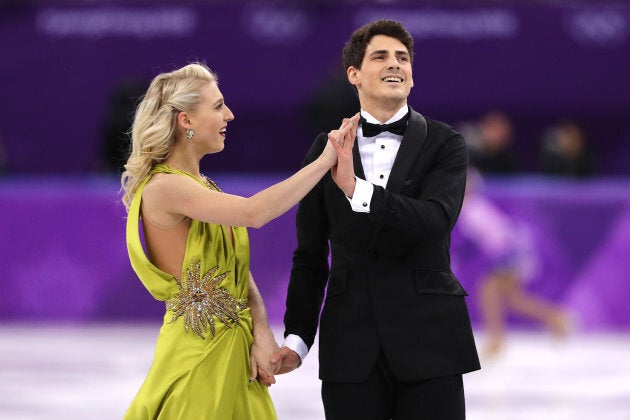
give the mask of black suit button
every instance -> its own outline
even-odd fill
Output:
[[[368,203],[367,202],[363,202],[362,205],[363,207],[367,207],[368,205]]]
[[[381,149],[385,149],[385,145],[381,145],[380,147]]]
[[[378,177],[381,179],[385,178],[384,177],[384,175],[382,174]]]

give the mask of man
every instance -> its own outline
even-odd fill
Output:
[[[271,359],[282,366],[280,374],[298,366],[313,343],[326,284],[326,299],[321,316],[319,347],[323,403],[327,419],[423,419],[450,420],[465,418],[462,374],[480,368],[465,300],[466,293],[450,270],[450,234],[459,214],[465,190],[467,155],[464,139],[449,126],[422,116],[406,105],[412,84],[413,39],[400,23],[381,19],[355,31],[344,48],[343,59],[349,81],[357,90],[361,107],[361,118],[354,149],[354,168],[339,166],[328,175],[301,201],[297,215],[298,244],[294,254],[285,315],[285,344]],[[325,145],[327,137],[323,134],[317,137],[304,162],[309,163]],[[381,134],[372,124],[393,123]],[[330,271],[328,265],[328,249],[332,252]]]

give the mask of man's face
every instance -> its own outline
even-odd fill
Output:
[[[374,106],[383,106],[389,104],[404,104],[413,86],[412,69],[409,51],[398,39],[383,35],[376,35],[368,43],[360,70],[351,66],[347,70],[349,81],[356,86],[359,93],[359,97],[363,108],[368,109]]]

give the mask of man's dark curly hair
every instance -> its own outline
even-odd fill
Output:
[[[369,23],[354,31],[344,48],[342,56],[345,71],[350,66],[360,69],[365,53],[367,45],[374,36],[379,35],[383,35],[398,39],[407,49],[410,55],[410,62],[413,62],[413,50],[414,42],[412,37],[400,22],[384,19]]]

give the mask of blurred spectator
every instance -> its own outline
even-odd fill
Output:
[[[360,106],[358,96],[354,88],[348,81],[347,76],[341,67],[335,66],[325,80],[318,86],[313,95],[309,100],[306,106],[306,120],[309,131],[309,135],[315,136],[321,132],[325,132],[338,128],[340,119],[346,116],[353,115],[360,110]]]
[[[468,134],[467,140],[470,147],[470,162],[483,173],[488,174],[511,174],[517,172],[519,168],[517,157],[514,147],[513,124],[505,113],[497,111],[493,111],[483,115],[479,122],[475,135]]]
[[[570,319],[564,309],[526,291],[525,286],[537,269],[538,263],[534,244],[526,227],[518,223],[502,211],[479,191],[482,180],[480,174],[470,168],[463,207],[456,228],[458,233],[474,246],[479,257],[484,259],[487,263],[479,284],[481,314],[486,334],[485,354],[490,355],[498,353],[503,347],[507,318],[510,312],[541,323],[556,336],[566,335]]]
[[[98,164],[98,170],[113,172],[120,174],[124,170],[123,166],[126,164],[130,148],[130,141],[128,135],[137,105],[141,97],[146,91],[148,84],[137,80],[131,80],[122,83],[112,90],[107,108],[107,113],[105,117],[103,140],[102,159]]]
[[[540,160],[541,170],[546,174],[570,176],[586,176],[592,174],[592,163],[585,134],[579,126],[574,122],[570,120],[565,120],[547,130],[542,140],[540,152]]]

